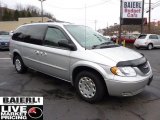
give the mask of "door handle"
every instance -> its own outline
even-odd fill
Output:
[[[43,54],[43,52],[40,52],[41,57]]]
[[[36,50],[35,49],[35,54],[38,55],[40,54],[40,52]]]
[[[36,55],[47,56],[47,53],[45,52],[43,52],[35,50],[35,53]]]
[[[47,53],[45,52],[42,53],[44,54],[42,55],[47,56]]]
[[[40,51],[39,54],[42,56],[47,56],[47,53],[45,52]]]

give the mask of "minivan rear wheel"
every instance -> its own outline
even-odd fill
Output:
[[[153,49],[153,45],[151,43],[149,44],[148,44],[147,48],[148,46],[148,50],[149,50]]]
[[[102,78],[95,73],[93,72],[85,71],[81,71],[83,72],[80,72],[77,76],[75,80],[75,85],[77,92],[80,96],[83,99],[88,102],[92,103],[100,101],[104,97],[105,91],[105,87],[102,81]]]
[[[27,70],[27,68],[24,64],[22,59],[18,54],[16,57],[15,55],[14,62],[15,68],[18,73],[22,73],[21,74],[26,72]]]

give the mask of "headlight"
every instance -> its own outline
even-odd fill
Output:
[[[131,76],[129,77],[133,76],[136,76],[136,74],[135,70],[131,67],[113,67],[112,66],[111,71],[114,75],[123,76]]]

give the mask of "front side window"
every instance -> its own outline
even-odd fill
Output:
[[[44,46],[45,45],[46,46],[55,47],[59,47],[58,42],[62,40],[64,40],[68,41],[63,33],[60,29],[56,28],[52,27],[54,28],[48,28],[45,38]]]
[[[86,47],[88,49],[96,48],[93,46],[98,46],[103,44],[104,43],[111,43],[111,41],[98,33],[90,28],[88,27],[87,27],[80,25],[66,25],[64,26],[67,30],[73,37],[82,47]]]
[[[150,34],[149,39],[158,39],[158,36],[156,35],[151,35]]]

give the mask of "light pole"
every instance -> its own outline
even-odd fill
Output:
[[[119,32],[118,42],[119,42],[121,38],[122,26],[122,2],[124,1],[120,0],[120,19]]]
[[[43,2],[47,0],[39,0],[41,3],[41,11],[42,23],[43,21]]]
[[[94,21],[95,25],[95,30],[96,32],[97,20]]]

